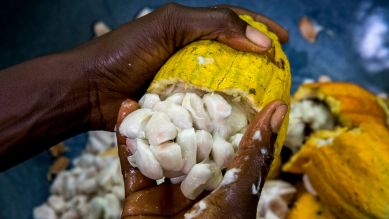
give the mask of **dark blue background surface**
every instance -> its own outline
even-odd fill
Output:
[[[203,1],[176,1],[183,4],[194,6],[206,6],[222,3],[233,4],[248,8],[266,15],[277,21],[289,30],[290,40],[284,47],[291,64],[293,76],[293,90],[306,78],[317,79],[318,75],[326,74],[337,80],[350,81],[358,83],[376,92],[389,91],[389,4],[384,1],[325,0],[321,1],[300,0],[288,1],[275,0],[259,1]],[[34,1],[20,0],[1,0],[0,5],[0,69],[39,56],[71,48],[93,38],[92,25],[95,21],[101,20],[114,28],[132,19],[142,8],[147,7],[155,8],[167,2],[160,0],[141,1],[119,0],[85,0],[81,1],[73,0],[38,0]],[[0,218],[16,218],[20,219],[31,218],[32,208],[45,200],[48,192],[48,184],[46,177],[48,167],[51,162],[50,156],[45,152],[30,160],[5,172],[0,174]],[[298,29],[298,22],[302,16],[307,16],[313,19],[325,29],[318,34],[317,43],[311,44],[302,38]],[[67,145],[71,146],[71,155],[77,154],[82,148],[86,140],[86,134],[67,140]]]

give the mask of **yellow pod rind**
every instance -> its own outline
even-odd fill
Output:
[[[304,192],[296,201],[293,207],[287,216],[286,219],[335,219],[335,218],[328,209],[324,206],[322,204],[319,199],[307,192]]]
[[[240,17],[251,25],[269,36],[273,42],[272,48],[266,54],[259,54],[237,51],[224,44],[214,41],[206,40],[194,42],[178,51],[164,64],[155,77],[148,89],[148,92],[162,94],[166,92],[172,86],[180,83],[184,84],[185,88],[194,88],[209,92],[218,92],[226,94],[242,100],[242,102],[254,111],[258,111],[267,104],[274,100],[282,100],[288,104],[290,103],[290,91],[291,79],[289,63],[287,58],[283,51],[276,35],[268,30],[266,26],[253,20],[251,17],[244,15]],[[286,116],[278,136],[276,143],[276,154],[279,154],[286,135],[288,120],[288,116]]]
[[[316,191],[322,202],[338,218],[351,218],[358,219],[377,218],[381,219],[388,218],[389,212],[389,130],[384,126],[375,122],[361,124],[357,127],[350,130],[344,128],[333,131],[319,131],[315,133],[309,138],[304,146],[284,167],[284,171],[303,173],[307,174],[313,187]],[[322,145],[323,140],[329,144]]]
[[[389,128],[389,100],[388,98],[384,98],[378,97],[378,102],[381,107],[382,107],[386,114],[387,121],[387,125]]]

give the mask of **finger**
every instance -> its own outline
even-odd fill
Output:
[[[202,200],[208,207],[199,214],[198,218],[206,217],[211,218],[219,216],[226,216],[244,218],[255,218],[256,210],[260,191],[256,192],[262,187],[274,156],[274,143],[279,129],[287,111],[287,105],[280,101],[274,101],[266,106],[261,112],[257,114],[251,122],[241,142],[236,155],[230,165],[220,186],[209,195]],[[190,211],[197,211],[200,207],[197,202]]]
[[[126,141],[126,137],[121,135],[118,131],[121,123],[127,115],[136,110],[139,109],[138,103],[132,100],[126,99],[128,100],[123,101],[120,108],[118,113],[116,129],[117,131],[116,133],[118,145],[118,150],[120,162],[122,170],[123,177],[125,185],[125,195],[126,197],[133,192],[155,185],[155,181],[148,178],[144,176],[138,169],[131,166],[128,160],[128,156],[132,155],[130,148],[134,145],[128,145]],[[130,144],[132,142],[127,142]]]
[[[235,6],[224,4],[220,5],[215,6],[217,7],[222,8],[229,8],[239,15],[248,15],[252,17],[255,20],[259,22],[264,23],[267,27],[268,25],[269,30],[276,34],[278,36],[281,43],[285,43],[288,42],[288,31],[279,24],[271,19],[263,15],[258,14],[250,10]]]
[[[126,140],[125,136],[120,135],[120,133],[118,132],[120,125],[126,116],[132,112],[138,109],[139,109],[139,107],[138,103],[132,100],[128,99],[124,101],[123,101],[119,109],[116,125],[117,135],[118,144],[126,144]]]
[[[250,26],[244,21],[232,10],[228,8],[194,8],[186,7],[176,4],[169,4],[165,9],[167,12],[169,19],[164,23],[168,23],[167,28],[171,30],[171,34],[177,46],[182,46],[187,44],[196,40],[205,39],[217,40],[228,45],[233,48],[243,51],[261,53],[267,51],[272,45],[271,39],[265,35],[265,34]]]
[[[194,203],[204,197],[207,194],[205,193],[196,200],[190,200],[184,197],[181,191],[179,184],[165,184],[165,183],[158,186],[148,188],[134,193],[130,196],[126,198],[124,205],[124,209],[122,217],[139,216],[161,216],[170,217],[184,210],[188,210]]]

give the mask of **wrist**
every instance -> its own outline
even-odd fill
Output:
[[[64,54],[65,56],[69,56],[72,61],[70,62],[75,62],[80,68],[79,72],[80,80],[85,81],[84,91],[86,98],[87,111],[86,116],[89,130],[102,130],[113,131],[116,123],[116,117],[122,101],[129,97],[123,94],[118,88],[119,86],[124,84],[128,87],[129,85],[122,80],[118,81],[120,77],[115,77],[115,75],[125,75],[121,72],[113,72],[113,71],[108,63],[113,60],[110,55],[112,48],[109,42],[109,37],[102,37],[93,40],[69,52],[69,54]]]
[[[57,116],[61,116],[63,118],[73,118],[78,120],[68,121],[71,126],[82,131],[87,131],[91,129],[90,116],[92,107],[90,100],[88,77],[87,68],[88,70],[87,60],[82,55],[77,52],[69,51],[59,53],[48,56],[46,61],[49,66],[53,66],[51,75],[47,83],[51,83],[53,87],[57,87],[53,90],[53,94],[52,98],[48,98],[48,103],[53,103],[53,105],[48,107],[59,112]]]

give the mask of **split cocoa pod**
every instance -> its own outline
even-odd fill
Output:
[[[223,173],[237,150],[241,139],[251,119],[258,112],[266,105],[275,100],[281,100],[289,105],[291,78],[289,64],[276,35],[268,30],[266,26],[255,21],[250,16],[242,15],[242,19],[270,37],[273,43],[272,48],[264,54],[259,54],[237,51],[219,42],[206,40],[195,42],[177,51],[161,68],[150,85],[146,93],[139,102],[141,108],[128,115],[123,121],[119,128],[120,134],[126,137],[132,154],[128,159],[132,166],[137,167],[146,177],[157,180],[163,178],[168,179],[173,183],[180,183],[182,192],[186,198],[194,200],[205,190],[212,191],[223,181]],[[274,150],[276,164],[286,135],[288,120],[286,115],[275,141]],[[257,132],[256,138],[261,139],[261,133]]]
[[[329,129],[314,130],[307,138],[303,146],[283,167],[283,171],[300,174],[306,174],[321,204],[336,218],[353,218],[357,219],[368,218],[389,218],[389,132],[386,121],[387,117],[384,110],[378,102],[376,96],[357,85],[346,83],[314,83],[302,85],[294,97],[300,102],[309,99],[324,102],[334,119],[333,128]]]
[[[315,99],[325,102],[333,115],[337,118],[339,125],[343,126],[352,127],[364,122],[376,122],[383,125],[388,125],[387,120],[387,115],[378,97],[360,86],[352,83],[342,82],[327,82],[323,83],[306,83],[299,87],[294,96],[296,101],[300,101],[306,99]]]

